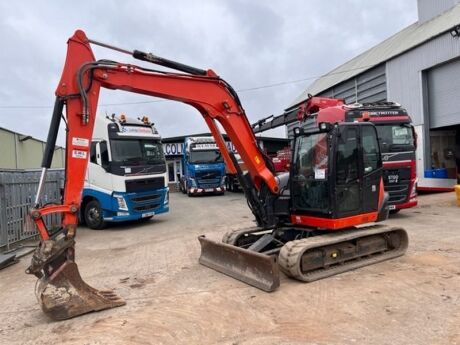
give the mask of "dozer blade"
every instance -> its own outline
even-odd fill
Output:
[[[201,255],[198,262],[203,265],[225,274],[265,291],[270,292],[276,290],[280,284],[279,270],[276,257],[263,254],[224,243],[220,243],[209,240],[204,236],[198,237],[201,247]]]
[[[36,295],[44,313],[54,320],[62,320],[72,318],[87,313],[125,305],[127,303],[111,291],[105,291],[94,289],[83,281],[81,277],[76,263],[72,261],[66,261],[49,277],[42,277],[39,281],[36,291]]]

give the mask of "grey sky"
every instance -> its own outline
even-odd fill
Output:
[[[265,1],[261,0],[169,1],[62,1],[0,1],[0,63],[2,67],[0,94],[0,126],[41,139],[46,139],[54,98],[54,90],[60,77],[66,51],[66,42],[76,29],[83,29],[89,37],[128,49],[139,49],[204,69],[211,68],[230,83],[238,92],[251,122],[271,114],[280,114],[314,79],[308,79],[327,72],[416,21],[417,11],[415,0],[348,0]],[[112,105],[106,104],[140,102],[157,100],[146,96],[118,91],[103,91],[101,95],[99,113],[123,112],[132,116],[148,114],[153,120],[164,137],[207,131],[205,123],[197,111],[183,104],[167,101],[138,104]],[[127,56],[99,48],[93,48],[97,59],[106,58],[143,65]],[[246,90],[300,79],[308,80],[252,90]],[[276,131],[267,134],[278,135],[283,131]],[[63,145],[63,133],[58,141]]]

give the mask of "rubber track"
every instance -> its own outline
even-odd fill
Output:
[[[408,245],[408,241],[407,234],[404,229],[379,225],[375,225],[353,230],[331,233],[324,235],[287,242],[282,248],[279,254],[278,261],[281,270],[288,276],[304,282],[311,282],[340,273],[400,256],[404,254]],[[303,254],[309,249],[326,246],[343,242],[358,238],[393,231],[398,231],[403,232],[402,242],[399,248],[365,257],[356,258],[344,263],[306,273],[301,273],[301,259]]]

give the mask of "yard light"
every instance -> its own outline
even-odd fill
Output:
[[[450,35],[451,33],[452,37],[459,37],[460,35],[460,25],[458,25],[454,26],[450,31]]]

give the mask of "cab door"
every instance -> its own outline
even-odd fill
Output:
[[[360,162],[361,160],[360,129],[358,125],[352,124],[340,124],[336,130],[338,131],[335,142],[335,174],[331,175],[334,180],[335,210],[334,218],[342,218],[357,215],[362,213],[363,196],[362,189],[363,182],[362,181],[361,166]]]
[[[338,128],[338,133],[336,137],[335,154],[335,172],[334,176],[335,206],[335,218],[341,218],[364,214],[377,211],[380,189],[380,184],[382,173],[382,165],[380,151],[375,126],[371,123],[358,123],[354,124],[341,124]]]
[[[382,176],[382,165],[380,149],[377,137],[377,132],[375,126],[370,123],[360,125],[361,134],[362,156],[362,165],[363,185],[362,190],[364,203],[363,204],[363,213],[374,212],[378,210],[378,204],[380,189],[380,184]]]

